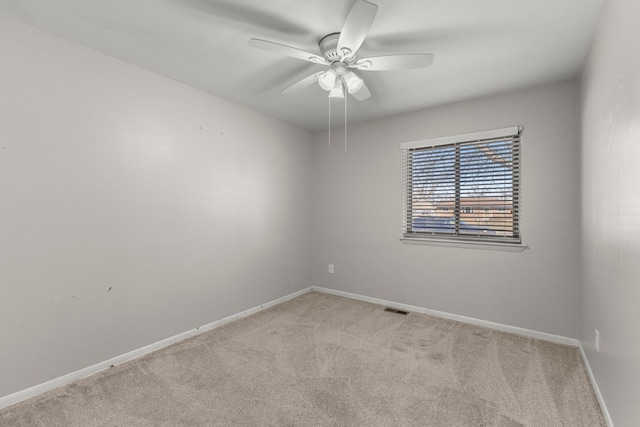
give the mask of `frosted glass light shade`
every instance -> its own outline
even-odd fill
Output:
[[[318,82],[322,89],[329,91],[333,89],[335,85],[337,75],[333,68],[318,76]]]
[[[363,84],[363,80],[357,76],[353,71],[349,71],[343,77],[349,93],[351,94],[355,93],[362,88]]]
[[[344,91],[343,84],[341,80],[342,79],[337,79],[336,78],[334,87],[330,90],[329,97],[332,98],[344,98]]]

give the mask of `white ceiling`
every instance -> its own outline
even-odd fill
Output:
[[[85,46],[207,92],[311,130],[325,129],[328,124],[328,94],[316,85],[282,96],[280,90],[324,67],[251,47],[246,44],[253,37],[274,41],[319,54],[318,40],[327,34],[340,31],[354,0],[0,0],[0,15]],[[401,53],[435,53],[434,65],[426,69],[382,72],[359,72],[373,95],[361,103],[350,97],[348,104],[349,124],[516,89],[569,79],[577,76],[588,51],[604,0],[370,0],[379,6],[376,19],[359,53],[359,57]],[[332,115],[333,124],[340,124],[339,115]]]

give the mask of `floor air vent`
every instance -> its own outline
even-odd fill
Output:
[[[384,309],[384,311],[399,314],[404,315],[408,315],[408,312],[406,311],[396,309],[388,307]]]

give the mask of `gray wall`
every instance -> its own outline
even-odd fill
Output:
[[[595,41],[584,69],[581,83],[582,101],[582,142],[581,146],[582,182],[582,229],[583,243],[581,307],[582,342],[615,426],[637,426],[640,419],[640,25],[640,3],[636,0],[608,0]],[[597,327],[600,333],[600,353],[596,352],[594,346],[594,331]]]
[[[310,286],[310,198],[311,136],[307,132],[112,59],[0,19],[0,287],[0,397],[77,370]]]
[[[312,277],[314,285],[420,306],[432,309],[570,337],[578,338],[578,277],[579,247],[577,214],[578,202],[578,94],[576,82],[567,82],[423,111],[348,127],[347,152],[344,151],[344,131],[334,129],[330,147],[326,132],[316,134],[313,150],[313,242]],[[400,242],[402,225],[401,142],[503,127],[523,124],[522,153],[522,230],[524,241],[531,248],[521,253],[406,245]],[[328,274],[328,264],[335,264],[335,274]]]

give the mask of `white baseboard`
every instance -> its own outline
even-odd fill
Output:
[[[0,410],[30,398],[97,373],[109,368],[138,358],[175,343],[216,328],[230,322],[253,314],[304,294],[313,291],[335,295],[403,310],[427,314],[433,316],[462,322],[557,343],[578,347],[599,403],[608,426],[613,427],[612,421],[601,393],[598,387],[581,344],[578,340],[570,338],[482,320],[429,309],[361,295],[314,286],[293,293],[269,302],[168,338],[80,370],[18,392],[0,398]]]
[[[125,362],[130,361],[175,343],[216,328],[230,322],[250,315],[294,298],[310,291],[312,288],[306,288],[264,304],[252,308],[168,338],[96,364],[62,376],[38,385],[29,388],[0,398],[0,410],[30,398],[54,389],[84,378]]]
[[[614,427],[614,425],[607,407],[602,394],[598,386],[594,375],[592,371],[582,344],[580,342],[579,346],[579,350],[587,372],[602,412],[608,427]]]
[[[579,347],[579,340],[557,335],[536,331],[473,318],[425,308],[361,295],[319,287],[312,287],[311,289],[318,292],[326,293],[381,305],[383,305],[398,309],[425,314],[469,324],[471,324],[497,330],[562,344]]]

